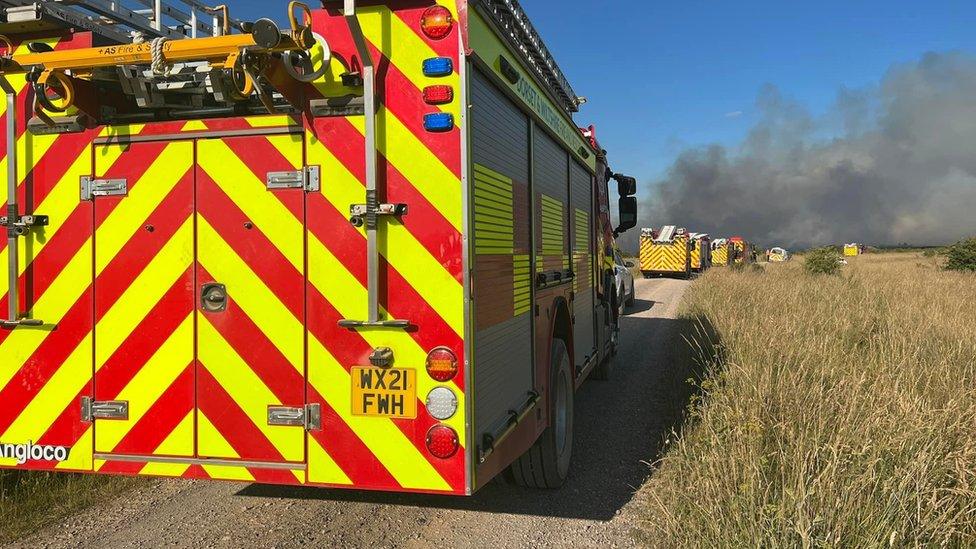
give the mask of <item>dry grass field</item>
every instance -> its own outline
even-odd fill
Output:
[[[651,545],[760,547],[976,546],[976,275],[941,271],[937,260],[913,253],[864,255],[851,261],[839,277],[806,275],[800,257],[788,264],[765,265],[765,271],[713,269],[694,284],[686,298],[684,316],[705,319],[719,335],[718,353],[681,437],[673,443],[645,491],[648,509],[644,539]]]

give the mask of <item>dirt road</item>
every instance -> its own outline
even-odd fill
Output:
[[[611,382],[588,381],[576,401],[576,442],[573,468],[569,482],[561,491],[524,491],[498,480],[468,499],[183,481],[150,481],[147,486],[71,518],[21,543],[23,547],[135,547],[158,546],[230,547],[416,547],[633,546],[632,529],[641,507],[633,495],[651,473],[647,463],[658,458],[662,437],[672,429],[684,404],[678,385],[688,376],[676,371],[670,357],[680,340],[681,325],[672,318],[688,282],[672,280],[637,280],[637,302],[622,321],[621,348]]]

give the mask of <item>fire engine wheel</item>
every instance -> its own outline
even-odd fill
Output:
[[[617,303],[617,298],[614,294],[611,298],[610,321],[610,356],[604,357],[603,361],[594,368],[590,376],[593,379],[600,381],[606,381],[610,379],[614,365],[619,343],[619,323],[620,315],[616,313],[619,309]]]
[[[523,487],[554,489],[562,486],[568,475],[572,455],[574,435],[574,383],[568,351],[563,340],[554,340],[551,349],[551,384],[552,398],[548,398],[551,423],[532,447],[512,464],[510,472],[515,483]]]

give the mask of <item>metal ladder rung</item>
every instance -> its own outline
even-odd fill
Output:
[[[45,0],[0,0],[0,7],[5,13],[7,22],[24,23],[39,19],[55,20],[64,25],[93,31],[116,42],[130,42],[133,37],[130,31],[140,33],[147,38],[163,37],[174,39],[189,37],[198,37],[198,33],[216,36],[223,34],[223,16],[197,0],[73,0],[69,3]],[[227,26],[240,27],[240,21],[230,19]]]

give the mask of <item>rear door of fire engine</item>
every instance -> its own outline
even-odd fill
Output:
[[[280,425],[290,412],[304,407],[305,354],[304,289],[304,189],[288,181],[298,179],[304,158],[302,135],[286,134],[175,141],[96,145],[95,151],[95,180],[112,192],[94,198],[96,226],[106,217],[119,216],[129,221],[124,232],[95,231],[96,356],[95,403],[118,411],[117,417],[96,416],[95,445],[98,454],[213,458],[266,462],[300,462],[304,460],[304,428],[300,425]],[[133,281],[97,276],[111,264],[119,264]]]

